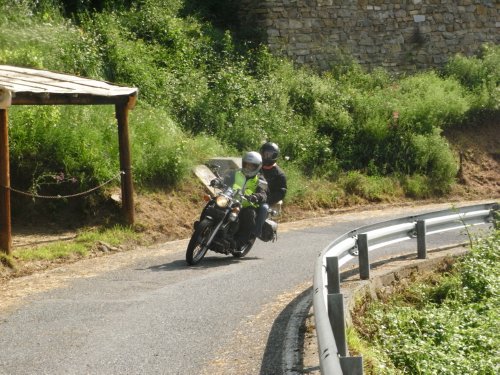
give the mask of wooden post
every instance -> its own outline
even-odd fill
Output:
[[[127,104],[116,104],[115,106],[116,116],[118,123],[119,146],[120,158],[120,169],[125,173],[121,175],[122,207],[126,221],[130,225],[134,224],[134,203],[131,164],[128,125],[128,108]]]
[[[12,242],[11,233],[11,218],[10,195],[10,169],[9,150],[8,127],[8,118],[7,109],[0,109],[0,190],[0,251],[2,251],[9,255],[11,254],[11,246]]]

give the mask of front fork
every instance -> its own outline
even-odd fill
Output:
[[[210,236],[208,240],[206,241],[205,246],[208,248],[212,242],[214,238],[223,224],[224,220],[225,219],[223,219],[219,221],[219,222],[215,227]]]

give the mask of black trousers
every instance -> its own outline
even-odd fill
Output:
[[[241,209],[239,216],[239,228],[237,234],[238,238],[243,241],[247,241],[251,235],[255,235],[256,231],[256,225],[257,209],[250,207],[246,207]]]

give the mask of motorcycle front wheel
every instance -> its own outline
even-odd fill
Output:
[[[211,235],[214,228],[214,223],[209,220],[202,220],[198,225],[189,242],[186,253],[186,260],[189,265],[195,265],[199,263],[203,258],[208,250],[207,242]]]

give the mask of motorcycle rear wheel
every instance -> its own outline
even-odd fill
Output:
[[[203,259],[205,255],[208,250],[208,246],[206,244],[212,233],[214,226],[213,222],[209,220],[203,220],[197,225],[196,229],[191,238],[186,251],[186,262],[190,265],[196,265]]]
[[[232,254],[234,257],[239,258],[243,257],[248,254],[248,253],[254,245],[256,238],[252,238],[245,244],[240,248],[240,251],[234,251]]]

